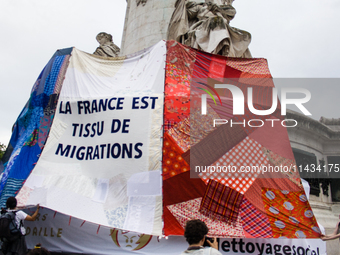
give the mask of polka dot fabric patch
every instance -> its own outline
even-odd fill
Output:
[[[261,165],[268,165],[268,160],[262,150],[262,146],[254,140],[248,137],[247,137],[229,151],[213,164],[210,167],[211,170],[214,166],[216,170],[214,173],[203,172],[199,176],[207,183],[211,178],[218,182],[230,187],[243,194],[244,194],[260,173],[259,173],[254,170],[258,170]],[[221,169],[221,171],[217,173],[217,169]]]
[[[279,190],[264,188],[262,190],[262,197],[265,209],[272,229],[274,238],[286,237],[287,238],[319,238],[321,233],[304,191],[296,192],[285,190]]]
[[[165,180],[176,175],[190,170],[189,166],[186,162],[181,156],[182,152],[181,150],[171,138],[168,134],[165,134],[163,142],[163,180]]]

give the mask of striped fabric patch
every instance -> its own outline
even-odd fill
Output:
[[[26,180],[22,179],[19,179],[9,178],[8,177],[7,182],[2,192],[1,199],[0,201],[1,205],[5,205],[8,198],[12,196],[16,196],[16,194],[20,189],[22,186],[24,181]]]
[[[201,204],[200,211],[203,214],[208,216],[228,223],[234,225],[237,221],[240,206],[243,199],[243,195],[235,190],[228,187],[213,180],[210,180]]]

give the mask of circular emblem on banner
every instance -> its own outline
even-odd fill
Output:
[[[141,234],[128,231],[124,231],[119,229],[111,229],[111,230],[110,234],[113,241],[117,246],[125,250],[134,251],[140,250],[144,248],[151,241],[152,237],[152,235]]]

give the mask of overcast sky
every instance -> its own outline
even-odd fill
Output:
[[[83,51],[92,53],[98,45],[94,37],[100,32],[104,31],[112,34],[116,44],[120,46],[125,15],[126,0],[28,0],[1,0],[0,5],[0,31],[1,35],[0,46],[0,75],[1,81],[0,106],[0,142],[7,145],[11,135],[11,128],[29,97],[32,86],[42,69],[57,49],[65,48],[74,46]],[[252,34],[252,41],[250,49],[254,57],[262,57],[268,59],[269,67],[274,78],[333,78],[340,78],[340,52],[339,48],[340,36],[339,30],[340,22],[340,0],[288,0],[284,1],[272,0],[237,0],[233,3],[238,13],[230,25],[248,31]],[[327,89],[322,83],[322,79],[318,88],[314,84],[311,93],[321,112],[313,113],[313,118],[319,119],[320,115],[339,118],[339,105],[336,101],[340,94],[340,84],[337,79],[333,80],[332,89]]]

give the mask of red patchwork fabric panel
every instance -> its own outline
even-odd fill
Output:
[[[281,167],[293,169],[295,162],[289,140],[287,128],[282,125],[281,107],[277,97],[273,90],[274,84],[265,59],[252,59],[230,58],[211,54],[192,49],[170,40],[167,44],[168,50],[166,64],[164,111],[163,178],[164,218],[164,234],[169,235],[182,233],[186,222],[191,219],[202,219],[210,229],[209,235],[221,237],[236,237],[277,238],[281,237],[294,238],[317,238],[319,230],[308,202],[302,201],[304,193],[298,173],[292,171],[266,172],[270,169]],[[216,86],[222,84],[234,87]],[[235,107],[239,110],[236,114]],[[276,199],[272,199],[274,193]]]

